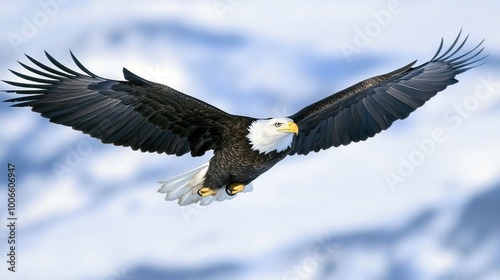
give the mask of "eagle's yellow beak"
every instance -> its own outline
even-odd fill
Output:
[[[295,123],[291,121],[289,122],[279,129],[277,131],[281,132],[285,132],[298,134],[299,130],[298,125]]]

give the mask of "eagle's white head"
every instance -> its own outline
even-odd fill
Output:
[[[281,152],[289,148],[292,144],[294,134],[298,134],[298,127],[296,123],[294,123],[292,119],[284,117],[278,117],[280,118],[263,119],[252,122],[248,129],[249,133],[246,136],[249,140],[253,150],[266,154],[273,151]]]

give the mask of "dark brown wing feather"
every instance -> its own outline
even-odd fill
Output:
[[[29,60],[42,70],[20,63],[24,68],[41,77],[22,74],[11,70],[13,74],[33,83],[5,82],[11,85],[28,89],[6,91],[26,96],[6,100],[6,102],[17,102],[11,106],[20,107],[28,106],[52,122],[68,126],[102,140],[103,143],[111,143],[122,146],[129,146],[135,150],[180,155],[190,152],[194,156],[199,156],[211,149],[217,149],[227,126],[240,118],[226,113],[204,102],[175,90],[167,86],[148,81],[137,76],[124,68],[123,70],[126,81],[118,81],[102,78],[90,72],[71,54],[76,64],[85,74],[78,73],[62,65],[47,53],[47,57],[58,69],[47,66],[28,56]]]
[[[457,82],[455,76],[478,65],[484,57],[476,59],[483,49],[480,43],[473,49],[463,54],[458,54],[467,40],[466,38],[456,47],[460,37],[460,33],[449,49],[441,55],[440,54],[443,44],[443,39],[436,55],[428,62],[412,69],[413,62],[388,74],[372,77],[306,107],[290,117],[298,124],[300,131],[289,154],[307,154],[312,151],[316,152],[320,150],[365,140],[390,127],[394,121],[405,118],[417,108],[421,106],[438,92],[443,90],[448,86]]]

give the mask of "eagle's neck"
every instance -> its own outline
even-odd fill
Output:
[[[270,120],[255,120],[248,128],[248,133],[246,137],[249,141],[252,149],[261,153],[267,154],[274,151],[281,152],[286,150],[291,147],[293,140],[294,135],[292,133],[288,133],[278,132]]]

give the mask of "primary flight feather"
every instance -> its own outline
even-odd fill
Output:
[[[414,62],[389,73],[367,79],[304,108],[291,116],[263,119],[229,114],[209,104],[164,85],[146,80],[123,68],[125,81],[110,80],[96,75],[85,68],[71,52],[72,58],[83,74],[64,66],[47,53],[47,58],[56,68],[45,65],[29,56],[26,57],[40,69],[19,62],[24,68],[39,76],[27,75],[11,70],[16,76],[34,83],[4,82],[23,89],[6,90],[23,96],[10,99],[5,102],[15,102],[14,107],[30,107],[52,122],[68,126],[99,139],[104,143],[130,147],[145,152],[154,152],[180,156],[189,153],[193,156],[200,156],[212,149],[214,153],[209,162],[193,170],[161,182],[159,192],[166,193],[166,200],[178,200],[180,206],[199,202],[204,205],[234,197],[237,193],[251,191],[252,187],[250,183],[288,155],[305,154],[364,140],[390,127],[394,121],[405,118],[412,112],[449,85],[456,83],[455,76],[480,64],[483,58],[477,58],[483,49],[480,43],[469,51],[462,51],[467,39],[460,42],[460,33],[447,51],[442,52],[443,40],[435,56],[429,61],[416,67]]]

